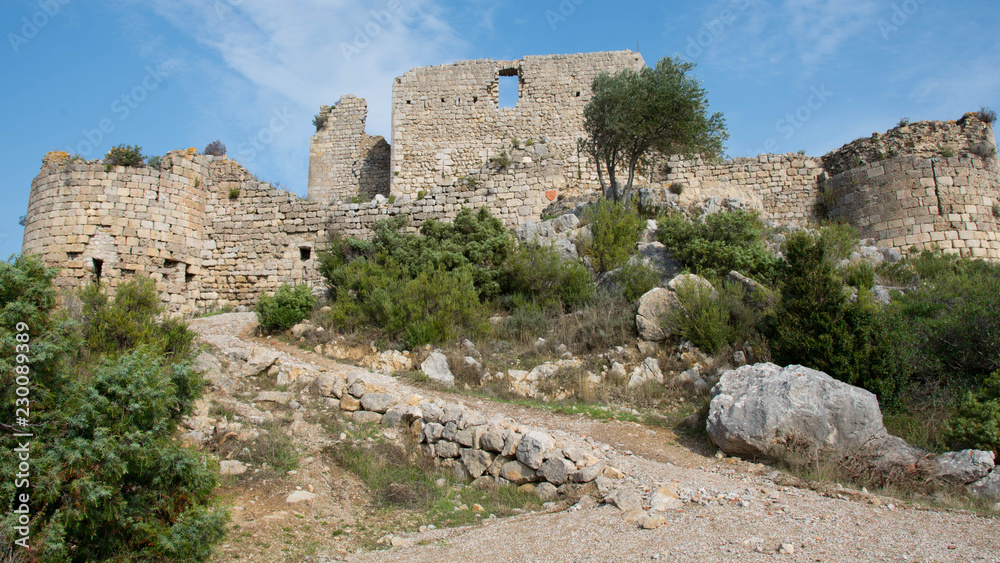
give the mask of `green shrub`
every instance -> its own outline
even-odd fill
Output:
[[[894,299],[891,305],[893,323],[910,342],[908,363],[914,366],[917,379],[926,382],[938,382],[953,389],[960,397],[965,391],[977,389],[985,375],[1000,369],[1000,286],[1000,265],[980,260],[962,259],[928,251],[907,261],[916,273],[917,286]]]
[[[583,220],[590,226],[592,237],[584,246],[582,254],[591,258],[594,269],[600,274],[622,266],[635,251],[638,242],[645,227],[645,223],[634,206],[623,203],[617,203],[607,199],[602,199],[587,208]]]
[[[551,331],[552,323],[541,306],[534,302],[521,303],[513,307],[513,311],[503,322],[499,330],[499,335],[506,340],[518,341],[522,343],[529,343]]]
[[[550,246],[542,246],[526,244],[519,247],[509,256],[504,268],[505,278],[501,286],[506,300],[520,296],[527,300],[537,301],[543,308],[558,308],[568,311],[580,307],[592,298],[594,291],[594,281],[592,275],[583,264],[575,260],[563,258],[557,250]]]
[[[312,122],[317,132],[324,127],[327,122],[329,118],[329,113],[320,113],[315,115]]]
[[[486,332],[488,327],[485,310],[479,302],[471,274],[467,269],[452,271],[438,270],[422,272],[403,286],[400,316],[394,324],[402,330],[402,340],[411,348],[428,343],[456,339],[460,336],[474,338]]]
[[[228,194],[229,199],[236,199],[239,197],[240,193],[240,189],[237,187],[233,187],[229,189]]]
[[[939,148],[939,152],[942,156],[946,158],[952,158],[955,154],[955,149],[948,145],[941,145]]]
[[[205,561],[225,532],[226,512],[212,506],[216,478],[205,466],[204,456],[181,448],[171,437],[204,389],[204,380],[177,360],[188,356],[178,351],[158,353],[178,335],[151,335],[146,325],[155,325],[156,300],[144,282],[123,285],[111,303],[94,289],[81,315],[83,343],[70,316],[53,316],[54,291],[50,284],[51,275],[34,258],[21,258],[0,267],[0,313],[6,321],[14,319],[30,324],[31,386],[31,488],[18,488],[13,478],[0,483],[4,505],[13,506],[15,495],[28,494],[33,511],[29,525],[32,548],[24,554],[31,561]],[[12,323],[0,323],[3,392],[13,394],[12,367],[16,362]],[[17,515],[9,511],[0,520],[0,537],[13,538]],[[0,471],[10,476],[18,472],[14,455],[0,457]],[[16,439],[5,433],[0,436],[0,447],[9,452],[18,447]],[[97,356],[91,348],[112,352],[101,361],[86,361]],[[161,333],[188,332],[179,322]],[[99,320],[113,319],[120,327],[105,327]]]
[[[623,298],[629,302],[635,302],[644,294],[658,285],[660,281],[660,274],[654,269],[637,260],[627,260],[613,276],[612,281],[621,289]]]
[[[677,301],[667,315],[666,324],[672,328],[673,332],[690,341],[703,350],[712,354],[726,346],[730,341],[729,313],[725,305],[711,286],[706,286],[686,280],[677,286],[676,290]]]
[[[154,354],[180,358],[187,356],[192,349],[194,335],[183,322],[171,318],[158,323],[157,316],[162,312],[155,282],[146,277],[136,277],[117,287],[113,298],[109,299],[101,286],[92,283],[81,290],[79,296],[82,306],[81,318],[86,350],[95,357],[107,354],[116,354],[143,346],[149,347]]]
[[[819,237],[819,241],[824,247],[826,255],[831,261],[838,262],[848,258],[853,251],[857,248],[859,239],[858,231],[848,223],[841,221],[824,225],[820,230]]]
[[[765,226],[756,213],[739,210],[706,215],[698,222],[691,222],[678,212],[670,214],[660,220],[656,237],[672,254],[693,272],[704,276],[721,278],[733,270],[765,283],[772,283],[777,277],[780,261],[764,244]]]
[[[863,261],[852,262],[841,267],[840,270],[843,281],[846,285],[858,288],[859,291],[869,291],[873,288],[875,280],[875,268],[871,263]]]
[[[985,379],[980,388],[974,392],[970,391],[966,393],[955,414],[945,425],[945,437],[950,447],[956,450],[970,448],[996,452],[1000,452],[1000,371],[995,371]]]
[[[142,154],[140,146],[130,146],[122,144],[110,149],[106,155],[104,161],[107,166],[143,167],[145,158]]]
[[[682,194],[684,189],[684,185],[679,182],[674,182],[669,185],[669,191],[673,194],[678,196]]]
[[[861,386],[877,394],[882,405],[895,406],[908,379],[908,373],[900,359],[896,337],[885,314],[867,293],[860,293],[853,303],[848,300],[845,289],[821,240],[800,230],[788,237],[783,248],[787,262],[782,272],[781,299],[771,323],[769,336],[777,363],[782,365],[801,364],[823,371],[836,378],[851,384]]]
[[[161,156],[151,156],[147,158],[147,166],[156,170],[160,170],[161,166]]]
[[[258,321],[263,328],[269,331],[284,331],[307,318],[316,305],[317,299],[312,294],[311,288],[305,284],[300,284],[293,287],[283,283],[272,296],[265,294],[261,295],[255,307],[255,311]]]

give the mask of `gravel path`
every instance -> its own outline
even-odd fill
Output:
[[[490,520],[479,526],[402,535],[391,549],[348,556],[348,561],[546,561],[879,561],[1000,561],[1000,528],[996,519],[967,512],[936,510],[888,498],[832,488],[821,492],[788,486],[772,468],[732,458],[718,458],[678,445],[679,438],[667,429],[622,422],[605,422],[420,388],[366,370],[365,379],[401,393],[417,393],[463,403],[490,414],[499,414],[553,432],[586,436],[603,450],[610,463],[627,474],[622,484],[640,493],[671,483],[687,501],[680,510],[663,513],[665,524],[653,530],[640,529],[632,515],[608,505]],[[277,341],[249,336],[255,324],[253,313],[236,313],[193,320],[190,327],[227,355],[260,346],[271,347],[324,370],[344,374],[361,370]]]

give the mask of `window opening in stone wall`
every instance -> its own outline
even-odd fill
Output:
[[[519,78],[517,69],[504,69],[499,71],[499,86],[498,108],[515,108],[520,97],[519,88]]]
[[[302,261],[306,261],[310,260],[311,256],[311,247],[299,247],[300,254],[300,258]]]
[[[92,259],[93,265],[94,277],[96,283],[100,283],[102,275],[103,265],[103,260],[95,258]]]
[[[575,96],[575,97],[579,97],[581,96],[581,92],[580,91],[576,91]]]
[[[473,102],[474,104],[478,102],[478,97],[476,96],[473,97]]]

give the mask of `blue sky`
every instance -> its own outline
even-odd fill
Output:
[[[6,203],[0,211],[0,255],[19,253],[23,231],[17,221],[26,211],[30,185],[46,152],[59,149],[97,159],[118,143],[139,144],[147,156],[221,140],[232,156],[260,178],[305,195],[311,119],[321,104],[332,104],[345,92],[367,98],[369,106],[368,133],[389,136],[391,80],[410,68],[476,58],[515,59],[525,55],[637,49],[649,65],[664,56],[679,56],[697,63],[695,73],[709,93],[712,110],[725,113],[731,135],[726,152],[732,157],[802,150],[818,156],[856,138],[893,127],[901,118],[953,120],[984,105],[1000,110],[1000,12],[994,0],[945,2],[940,0],[720,0],[716,1],[480,0],[457,2],[446,0],[314,0],[290,2],[267,0],[5,0],[0,7],[0,66],[5,87],[0,95],[5,134],[0,137],[0,190]]]

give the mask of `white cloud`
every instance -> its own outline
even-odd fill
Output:
[[[828,61],[842,46],[861,32],[873,29],[878,17],[879,3],[873,0],[785,0],[783,10],[788,16],[787,31],[795,45],[795,49],[800,61],[809,72],[815,71],[818,65]]]

